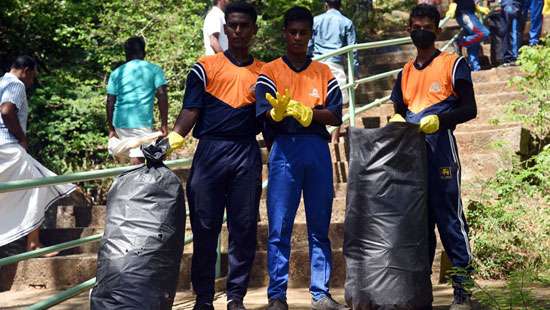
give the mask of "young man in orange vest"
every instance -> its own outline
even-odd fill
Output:
[[[256,250],[257,223],[261,190],[261,157],[256,135],[259,131],[255,115],[255,85],[263,63],[255,59],[250,53],[251,42],[257,31],[257,12],[251,4],[240,1],[229,4],[225,11],[227,22],[223,28],[229,39],[229,47],[227,51],[200,58],[192,68],[188,76],[182,110],[174,127],[174,131],[167,136],[172,150],[183,145],[183,137],[194,127],[193,136],[199,140],[187,184],[187,193],[192,231],[194,236],[191,278],[196,297],[195,310],[213,310],[216,253],[216,249],[225,211],[227,212],[227,224],[229,235],[227,290],[227,310],[245,310],[243,300],[246,294]]]
[[[412,40],[417,49],[417,57],[405,65],[403,71],[399,74],[391,96],[395,108],[395,112],[405,118],[407,122],[419,124],[420,130],[425,133],[428,155],[428,168],[430,232],[430,252],[432,263],[435,253],[436,238],[434,230],[436,223],[447,254],[451,260],[453,267],[464,268],[465,272],[464,276],[453,276],[454,300],[450,310],[470,310],[470,295],[463,286],[471,271],[471,252],[468,239],[468,229],[462,206],[460,188],[460,165],[456,143],[453,131],[458,124],[463,123],[476,117],[477,111],[470,69],[465,59],[454,54],[439,51],[435,47],[435,41],[439,30],[440,14],[434,6],[422,4],[415,7],[411,12],[409,24]]]
[[[304,197],[311,265],[311,279],[312,309],[323,310],[333,310],[346,308],[333,300],[329,293],[329,284],[331,269],[331,247],[328,235],[332,210],[333,191],[332,164],[328,143],[330,136],[325,125],[339,126],[342,122],[342,96],[338,83],[327,65],[311,60],[307,55],[308,43],[312,36],[313,16],[308,9],[301,7],[294,7],[285,12],[283,33],[286,43],[286,55],[279,58],[265,65],[258,79],[256,90],[257,105],[256,114],[264,125],[264,139],[273,141],[269,158],[269,179],[267,195],[267,206],[269,226],[268,249],[268,268],[270,280],[268,290],[269,305],[267,310],[287,310],[286,293],[288,278],[292,228],[302,192]]]

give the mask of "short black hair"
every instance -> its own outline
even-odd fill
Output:
[[[136,57],[141,57],[145,55],[145,41],[143,37],[139,37],[135,36],[137,37],[132,37],[127,40],[124,45],[125,52],[127,58]]]
[[[303,21],[308,22],[310,25],[312,29],[313,27],[313,16],[310,10],[304,7],[298,6],[294,6],[285,12],[284,19],[284,27],[286,28],[290,22]]]
[[[242,13],[248,15],[253,21],[255,24],[257,21],[257,12],[254,6],[244,1],[238,1],[236,2],[232,2],[225,7],[225,12],[226,18],[229,14],[234,13]]]
[[[37,63],[33,57],[25,55],[21,55],[16,58],[11,67],[13,69],[26,69],[35,70],[37,67]]]
[[[409,19],[409,25],[413,24],[412,23],[412,19],[415,18],[428,18],[434,21],[436,28],[439,28],[439,24],[441,19],[441,16],[438,10],[435,6],[426,4],[419,4],[412,9]]]
[[[341,6],[341,0],[325,0],[326,3],[331,7],[336,8],[340,8]]]

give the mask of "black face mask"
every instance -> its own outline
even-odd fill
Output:
[[[430,47],[434,44],[436,39],[436,35],[434,32],[426,30],[420,29],[416,29],[411,32],[411,37],[414,44],[417,48],[421,49],[425,49]]]

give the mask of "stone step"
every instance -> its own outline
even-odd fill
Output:
[[[90,279],[96,276],[97,258],[97,254],[80,254],[76,255],[60,256],[49,258],[36,258],[20,262],[16,265],[13,265],[1,267],[0,280],[0,291],[20,291],[30,289],[65,289],[74,286]],[[191,254],[186,253],[183,256],[180,268],[180,274],[178,286],[178,290],[185,290],[190,288]],[[222,270],[226,270],[226,264],[227,260],[225,256],[222,260]]]
[[[522,73],[519,67],[496,67],[498,68],[493,68],[489,70],[484,70],[476,72],[472,72],[472,78],[474,83],[487,82],[509,81],[512,77],[522,75]]]
[[[461,128],[455,132],[460,154],[470,154],[470,155],[487,152],[491,153],[503,150],[516,154],[529,155],[530,135],[528,130],[517,124],[509,124],[505,125],[491,126],[491,125],[472,127],[465,131]]]
[[[44,246],[49,246],[67,242],[94,235],[103,233],[103,228],[57,228],[53,229],[41,229],[40,234],[40,240]],[[87,243],[75,248],[65,250],[60,252],[59,255],[62,256],[89,253],[97,253],[99,248],[99,242],[90,242],[92,243]]]
[[[474,84],[474,92],[476,96],[482,95],[499,94],[512,92],[516,91],[513,85],[509,85],[509,81],[498,81],[494,82],[478,82]]]

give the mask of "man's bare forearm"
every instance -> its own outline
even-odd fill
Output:
[[[219,41],[219,33],[215,33],[215,34],[210,35],[209,40],[210,38],[210,45],[214,51],[216,53],[223,52],[223,49]]]
[[[17,117],[17,110],[16,106],[12,103],[3,103],[0,107],[0,113],[2,120],[4,124],[8,130],[19,142],[23,143],[27,143],[27,138],[21,126]]]
[[[106,104],[107,120],[108,128],[110,131],[114,131],[113,120],[114,107],[116,102],[116,96],[110,95],[107,96]]]
[[[337,126],[341,125],[342,121],[341,119],[338,119],[336,115],[329,110],[327,109],[314,109],[313,112],[313,120],[316,122],[324,125]]]
[[[161,124],[161,126],[166,126],[168,123],[168,115],[169,105],[168,101],[167,88],[165,84],[157,89],[157,97],[159,108]]]
[[[198,119],[200,113],[199,109],[194,108],[192,109],[184,109],[180,113],[177,119],[173,130],[179,134],[184,137],[189,133],[196,123]]]

